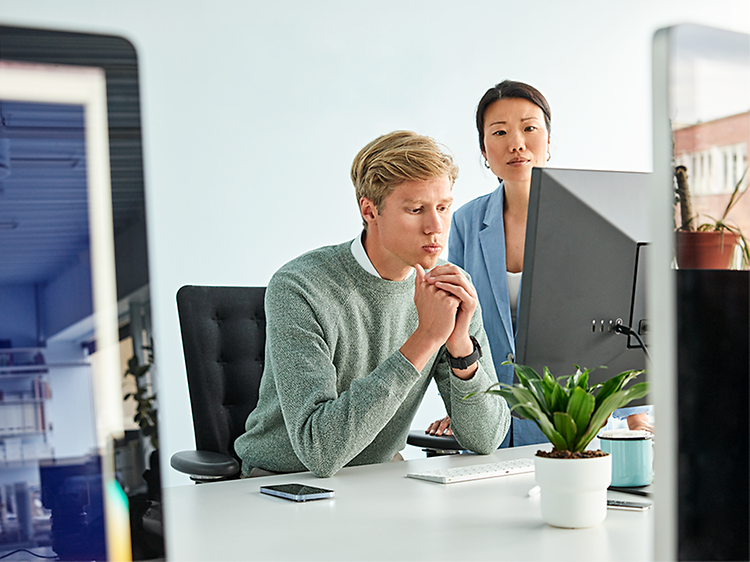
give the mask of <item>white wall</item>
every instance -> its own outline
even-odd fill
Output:
[[[360,147],[378,135],[401,127],[431,135],[451,148],[462,170],[454,192],[457,205],[494,188],[495,183],[481,166],[472,116],[478,99],[488,87],[506,77],[529,82],[545,93],[553,109],[552,166],[631,170],[651,170],[651,38],[657,27],[690,22],[750,32],[750,5],[744,0],[636,0],[618,3],[593,0],[508,2],[498,0],[340,1],[298,2],[109,0],[0,0],[0,23],[121,35],[134,42],[140,58],[152,296],[159,379],[163,467],[173,451],[193,448],[192,426],[175,301],[176,291],[183,283],[265,285],[276,267],[304,251],[354,237],[360,224],[348,174],[351,161]],[[163,477],[167,486],[188,482],[168,468]]]

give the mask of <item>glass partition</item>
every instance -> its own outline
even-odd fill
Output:
[[[750,521],[750,455],[747,430],[750,419],[750,274],[748,270],[746,236],[750,229],[750,196],[746,196],[748,156],[750,141],[750,35],[688,24],[659,30],[655,35],[653,58],[654,187],[651,201],[654,242],[650,257],[649,300],[652,342],[652,367],[658,434],[655,444],[655,558],[659,560],[749,559],[750,547],[747,531]]]

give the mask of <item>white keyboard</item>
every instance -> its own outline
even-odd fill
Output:
[[[406,474],[408,477],[426,480],[443,484],[490,478],[515,474],[534,472],[534,459],[525,458],[493,463],[460,467],[455,467],[411,473]]]

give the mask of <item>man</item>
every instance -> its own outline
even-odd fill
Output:
[[[353,241],[314,250],[284,265],[270,280],[266,295],[267,340],[265,368],[261,383],[258,405],[246,421],[246,432],[234,445],[243,463],[243,476],[308,470],[318,476],[329,477],[345,466],[386,462],[400,457],[412,420],[433,377],[452,419],[455,437],[465,447],[482,455],[495,451],[507,432],[510,416],[506,402],[496,396],[482,394],[463,400],[468,393],[487,389],[496,379],[475,290],[465,274],[456,266],[438,260],[448,236],[452,186],[459,172],[451,157],[443,153],[432,139],[403,130],[374,139],[357,154],[351,170],[365,230]]]

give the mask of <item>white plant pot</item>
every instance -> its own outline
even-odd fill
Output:
[[[535,456],[535,479],[540,488],[542,519],[551,526],[567,528],[582,528],[595,526],[603,522],[607,514],[607,489],[611,481],[611,455],[600,457],[581,459],[559,459]]]

